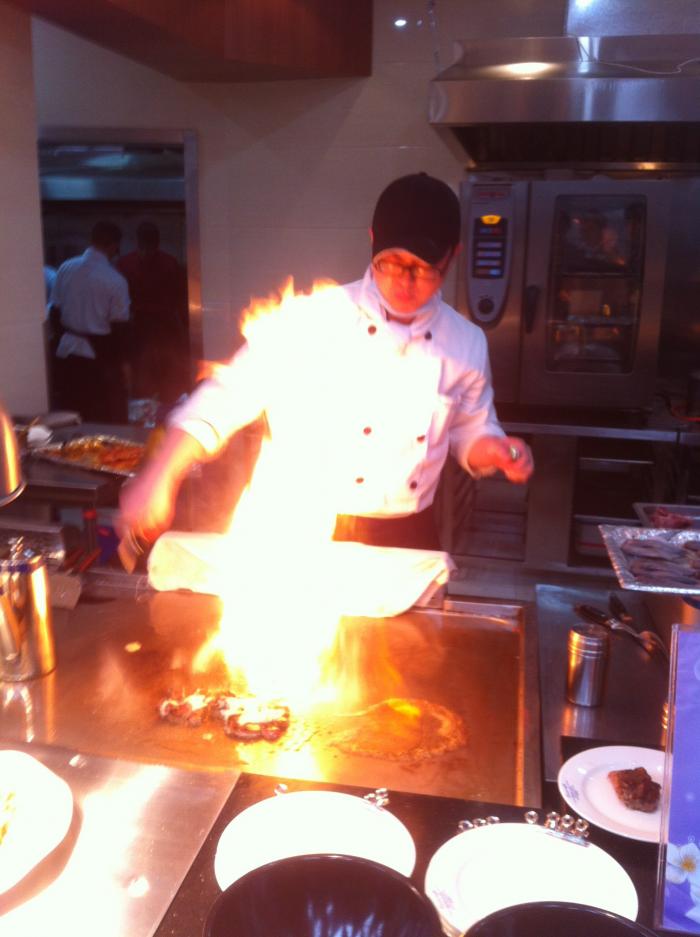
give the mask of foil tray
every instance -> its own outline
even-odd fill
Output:
[[[690,541],[700,542],[700,530],[680,530],[659,528],[606,525],[598,526],[620,586],[625,589],[648,592],[682,594],[695,596],[700,595],[700,578],[697,587],[664,586],[643,581],[637,577],[630,571],[627,558],[620,546],[628,539],[645,540],[662,540],[671,544],[680,545]]]
[[[662,508],[687,519],[692,523],[686,528],[677,528],[688,530],[700,530],[700,505],[676,504],[650,503],[639,503],[635,502],[633,505],[634,510],[642,524],[649,527],[654,527],[653,518],[653,514],[655,510]]]
[[[135,476],[137,469],[129,470],[122,469],[112,466],[99,466],[87,459],[83,460],[69,459],[60,456],[64,446],[76,444],[88,444],[98,442],[113,443],[130,447],[139,447],[145,455],[145,445],[141,443],[111,435],[99,434],[75,437],[58,443],[49,444],[29,450],[29,455],[68,468],[72,467],[121,477],[131,477]]]

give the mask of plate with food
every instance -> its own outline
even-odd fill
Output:
[[[627,838],[654,843],[659,843],[661,818],[660,801],[664,770],[664,753],[657,750],[632,746],[602,746],[581,752],[566,761],[559,771],[557,782],[560,794],[575,813],[599,827]]]
[[[634,527],[600,524],[599,529],[621,587],[626,589],[655,592],[670,592],[678,594],[700,595],[700,530],[685,530],[645,527]]]
[[[339,854],[361,857],[387,866],[408,877],[412,873],[416,857],[414,841],[404,824],[389,811],[363,798],[334,791],[298,791],[277,795],[252,805],[233,818],[222,833],[216,850],[214,868],[216,879],[222,891],[247,872],[273,861],[294,856],[316,854]]]
[[[522,823],[499,823],[474,828],[454,836],[440,847],[429,862],[425,880],[425,892],[438,911],[446,934],[456,937],[465,933],[479,920],[505,907],[539,901],[559,901],[598,907],[635,921],[638,910],[638,896],[629,875],[615,859],[594,844],[583,845],[565,840],[541,826]]]
[[[63,841],[69,830],[73,816],[73,796],[68,784],[34,757],[18,750],[0,750],[0,895],[17,884],[41,861]]]
[[[145,456],[146,448],[145,444],[108,435],[81,436],[62,442],[34,448],[31,452],[34,456],[56,464],[129,477],[135,474]]]

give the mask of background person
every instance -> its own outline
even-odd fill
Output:
[[[331,488],[337,520],[335,538],[389,546],[440,549],[432,506],[441,471],[449,451],[472,476],[502,470],[512,482],[526,482],[532,471],[532,456],[523,440],[505,436],[494,409],[485,333],[441,300],[440,288],[460,241],[459,199],[446,184],[421,172],[395,180],[379,197],[371,224],[372,262],[361,280],[290,300],[272,324],[246,331],[247,344],[172,414],[163,446],[138,477],[122,489],[122,523],[151,540],[170,524],[177,488],[192,464],[216,455],[233,433],[265,413],[273,442],[289,447],[286,502],[293,513],[321,484]]]
[[[137,227],[137,249],[120,258],[116,266],[128,282],[131,305],[132,337],[130,358],[133,396],[144,398],[156,398],[164,405],[170,405],[189,389],[189,363],[186,272],[176,258],[160,249],[160,231],[153,222],[143,221]]]
[[[122,233],[117,225],[107,221],[98,221],[92,228],[89,246],[83,254],[65,261],[59,268],[51,293],[49,309],[54,357],[57,406],[80,412],[84,420],[123,424],[128,421],[127,371],[125,365],[128,334],[126,328],[129,318],[129,299],[127,281],[112,267],[111,260],[118,254]]]

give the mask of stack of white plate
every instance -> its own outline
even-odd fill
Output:
[[[387,866],[407,876],[412,874],[416,857],[415,844],[406,827],[389,811],[359,797],[331,791],[302,791],[282,794],[256,803],[236,816],[223,831],[216,850],[214,872],[222,891],[247,872],[273,861],[294,856],[317,854],[335,854],[361,857]]]
[[[632,881],[619,863],[595,845],[574,843],[554,836],[542,827],[516,823],[504,823],[467,830],[447,841],[432,857],[426,873],[425,892],[438,911],[444,931],[450,937],[462,935],[477,921],[502,908],[526,902],[543,901],[572,902],[604,909],[635,921],[638,909],[638,898]]]

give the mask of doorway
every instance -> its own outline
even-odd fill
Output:
[[[81,255],[90,244],[90,232],[97,221],[116,223],[122,233],[120,254],[113,264],[128,280],[131,306],[126,355],[129,368],[128,388],[130,421],[138,422],[153,421],[159,411],[167,410],[181,394],[191,391],[202,354],[199,240],[198,236],[196,139],[191,131],[144,131],[42,127],[38,145],[44,258],[49,302],[51,273],[67,260]],[[47,371],[49,375],[51,406],[58,405],[56,382],[51,377],[53,371],[47,326]],[[147,230],[162,262],[158,280],[153,257],[144,250],[144,234]]]

